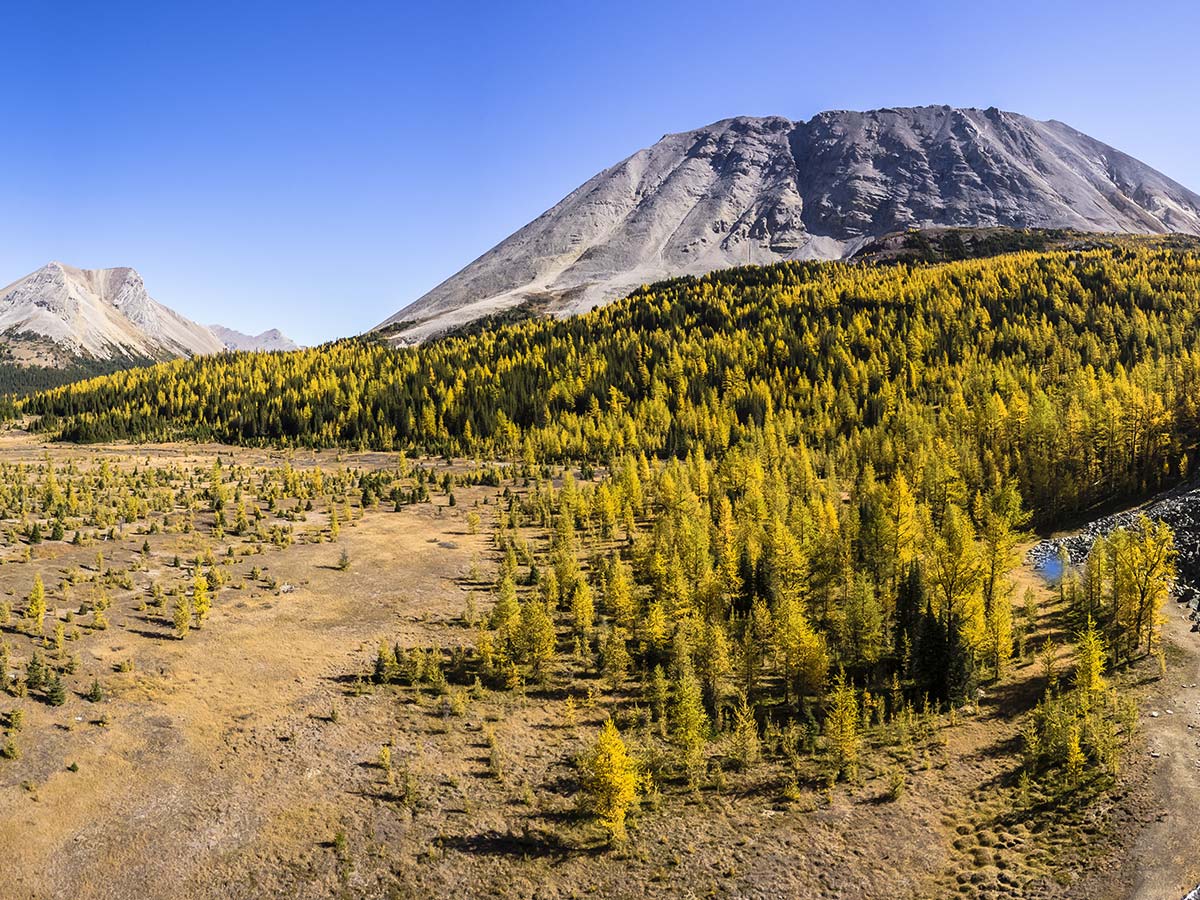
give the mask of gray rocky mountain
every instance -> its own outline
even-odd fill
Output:
[[[609,302],[646,282],[748,263],[763,264],[789,259],[847,257],[872,238],[907,228],[932,226],[1063,228],[1092,232],[1200,234],[1200,196],[1133,158],[1066,125],[996,110],[923,107],[859,112],[825,112],[804,123],[777,117],[727,119],[693,131],[670,135],[590,179],[556,205],[375,329],[398,343],[420,341],[479,318],[523,306],[562,316]]]
[[[21,365],[64,366],[84,361],[154,360],[221,352],[225,347],[209,329],[190,320],[150,298],[140,275],[132,268],[84,270],[57,262],[52,262],[0,290],[0,347],[6,360]]]
[[[210,325],[209,329],[223,344],[226,349],[233,351],[289,351],[299,349],[298,345],[278,329],[271,329],[256,335],[249,335],[221,325]]]

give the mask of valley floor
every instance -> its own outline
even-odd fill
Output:
[[[1022,807],[1015,784],[1021,719],[1042,693],[1042,672],[1031,654],[971,712],[929,722],[907,753],[874,747],[854,785],[801,784],[798,795],[787,795],[777,766],[728,773],[698,793],[670,783],[632,822],[630,843],[620,852],[602,849],[576,813],[573,758],[593,739],[607,711],[580,693],[577,713],[566,713],[567,687],[457,695],[458,707],[430,691],[364,684],[380,641],[421,648],[473,642],[462,615],[471,590],[485,606],[494,566],[489,518],[503,488],[476,485],[393,511],[390,504],[353,512],[334,543],[324,538],[330,514],[318,507],[297,520],[294,543],[255,549],[231,535],[210,542],[232,575],[203,626],[176,640],[163,613],[144,608],[147,584],[173,578],[173,558],[201,550],[198,535],[126,525],[123,534],[87,546],[55,541],[4,546],[0,596],[18,608],[41,572],[50,598],[48,621],[75,609],[56,590],[64,575],[90,570],[100,549],[108,566],[129,570],[133,588],[114,587],[106,629],[82,627],[72,646],[80,658],[62,706],[0,694],[0,716],[20,707],[19,759],[0,759],[0,898],[139,898],[514,897],[981,897],[1176,898],[1200,882],[1194,827],[1200,800],[1200,642],[1174,606],[1170,609],[1167,677],[1147,668],[1132,674],[1144,698],[1141,727],[1117,786],[1078,808]],[[0,436],[0,461],[97,463],[104,456],[121,468],[178,465],[182,471],[208,471],[217,458],[249,467],[394,469],[397,457],[382,454],[282,453],[193,446],[82,448],[39,444],[26,435]],[[1031,570],[1018,576],[1040,592],[1042,635],[1056,635],[1061,611]],[[35,644],[13,623],[4,629],[17,668],[31,656]],[[386,743],[403,784],[388,784],[378,760]],[[94,703],[85,696],[94,679],[102,683],[105,697]],[[906,788],[894,798],[888,784],[900,769]]]

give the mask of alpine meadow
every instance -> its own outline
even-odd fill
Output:
[[[0,900],[302,900],[700,898],[1191,900],[1200,886],[1200,195],[1125,151],[1051,117],[1053,104],[1078,113],[1078,124],[1188,175],[1195,129],[1168,111],[1194,97],[1195,74],[1170,62],[1196,11],[1012,8],[972,11],[924,0],[906,14],[872,3],[853,28],[827,10],[662,3],[605,9],[355,7],[175,9],[135,3],[103,18],[81,6],[11,12],[14,129],[1,154],[16,174],[0,325]],[[1092,57],[1041,34],[1072,29],[1098,53],[1122,33],[1123,83],[1074,77]],[[1018,102],[1039,117],[969,104],[818,111],[828,95],[880,103],[926,96]],[[87,71],[59,50],[90,48]],[[1003,46],[1013,65],[984,65]]]

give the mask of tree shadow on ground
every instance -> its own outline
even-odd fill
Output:
[[[469,854],[527,859],[546,859],[553,863],[563,863],[574,857],[588,856],[595,857],[601,856],[611,850],[607,844],[586,844],[568,840],[554,830],[528,827],[521,832],[490,830],[474,834],[447,837],[440,840],[441,847]]]
[[[981,704],[981,719],[987,721],[1008,720],[1026,713],[1033,709],[1044,695],[1046,686],[1046,679],[1038,674],[1030,674],[1026,677],[1003,681],[989,686],[985,697]]]
[[[129,633],[154,640],[165,641],[171,641],[178,640],[172,632],[153,631],[148,629],[136,628],[126,628]]]

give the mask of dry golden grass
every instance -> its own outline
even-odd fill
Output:
[[[0,760],[0,852],[4,859],[3,898],[200,898],[693,896],[782,897],[1072,896],[1090,883],[1075,876],[1096,863],[1071,844],[1088,827],[1115,883],[1133,878],[1103,810],[1054,830],[1014,813],[1015,713],[1038,696],[1038,663],[1025,663],[952,728],[942,721],[909,751],[871,748],[858,783],[827,792],[806,783],[790,796],[778,763],[711,778],[699,794],[669,783],[633,820],[629,845],[607,852],[575,810],[573,761],[608,713],[604,701],[588,705],[585,680],[515,693],[465,690],[453,702],[428,689],[360,686],[381,640],[419,648],[470,644],[473,632],[461,622],[473,562],[491,574],[490,524],[500,488],[460,487],[452,508],[443,494],[395,513],[388,502],[343,523],[338,541],[306,542],[329,521],[320,504],[298,524],[295,544],[235,558],[205,626],[175,640],[163,612],[139,610],[151,581],[181,579],[171,560],[212,545],[216,555],[253,549],[242,537],[211,541],[201,512],[197,534],[143,534],[132,522],[119,540],[80,547],[53,541],[36,546],[28,563],[11,547],[0,570],[0,596],[19,608],[36,571],[45,577],[52,611],[62,617],[87,595],[83,586],[64,604],[57,586],[64,572],[92,567],[99,548],[112,568],[133,567],[146,540],[152,551],[132,590],[113,589],[106,631],[83,628],[69,647],[80,656],[63,707],[0,694],[0,712],[24,709],[19,760]],[[45,449],[24,435],[0,438],[0,460],[93,462],[104,456],[120,467],[171,464],[207,470],[217,455],[245,466],[395,467],[387,454],[281,453],[188,446]],[[12,626],[4,636],[22,667],[34,645]],[[1129,791],[1149,796],[1162,786],[1131,776]],[[568,723],[563,698],[568,687],[579,700],[575,724]],[[393,783],[377,762],[383,744],[391,748]],[[96,704],[83,697],[95,677],[107,696]],[[470,534],[465,518],[473,508],[483,515],[479,534]],[[1021,585],[1032,585],[1051,608],[1045,590],[1026,573]],[[351,565],[337,569],[343,548]]]

